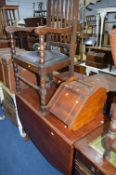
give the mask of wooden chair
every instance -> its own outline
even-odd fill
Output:
[[[19,7],[16,5],[3,5],[5,6],[0,6],[0,24],[1,22],[0,29],[0,37],[5,38],[7,37],[6,34],[5,30],[6,26],[16,26],[17,22],[20,18],[19,13]]]
[[[73,75],[74,71],[74,59],[76,44],[76,38],[77,18],[78,4],[78,0],[48,0],[47,11],[48,16],[47,19],[47,24],[46,26],[42,26],[35,28],[31,27],[25,28],[27,27],[20,28],[22,27],[12,27],[10,26],[6,28],[6,32],[10,33],[12,47],[11,45],[12,54],[12,58],[14,65],[15,76],[16,78],[17,91],[19,91],[20,87],[20,80],[21,80],[30,86],[36,89],[39,93],[41,101],[41,110],[44,112],[46,109],[47,102],[46,98],[48,94],[47,92],[48,92],[47,88],[52,86],[53,80],[53,72],[61,69],[68,66],[69,70],[70,76]],[[39,39],[40,50],[39,51],[26,52],[22,54],[18,54],[16,53],[14,44],[13,39],[13,34],[18,31],[35,32]],[[18,68],[17,64],[37,74],[38,78],[37,77],[38,83],[37,81],[38,86],[34,85],[33,85],[26,80],[18,74]],[[59,48],[57,49],[59,50],[53,48],[55,47]]]

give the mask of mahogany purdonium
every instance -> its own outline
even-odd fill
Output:
[[[62,83],[48,104],[49,111],[59,118],[62,121],[70,128],[74,130],[76,130],[80,128],[91,121],[97,116],[102,113],[103,113],[104,104],[106,100],[106,89],[101,87],[101,88],[96,85],[86,81],[82,80],[77,80],[79,81],[68,82]]]
[[[107,132],[109,126],[109,122],[106,122],[108,123],[102,125],[75,143],[75,160],[74,175],[115,175],[116,173],[116,161],[115,163],[116,157],[116,153],[113,153],[112,151],[112,158],[108,161],[104,159],[103,158],[104,150],[105,152],[103,145],[103,139],[105,135]]]

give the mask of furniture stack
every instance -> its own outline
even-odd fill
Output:
[[[84,78],[85,77],[80,78],[74,74],[74,58],[76,46],[77,11],[78,7],[78,0],[63,0],[65,1],[48,0],[48,9],[47,26],[36,27],[15,27],[11,26],[6,28],[6,31],[10,34],[11,40],[11,56],[13,64],[16,89],[16,101],[19,117],[24,130],[31,139],[35,145],[51,164],[61,171],[64,175],[71,175],[74,168],[77,174],[92,174],[104,172],[101,164],[99,167],[93,162],[89,170],[86,168],[86,163],[84,168],[80,166],[84,163],[80,163],[78,168],[75,168],[79,159],[81,159],[78,154],[80,140],[86,137],[96,129],[103,128],[97,136],[101,134],[104,129],[103,125],[108,119],[103,113],[105,103],[107,96],[107,89],[105,83],[101,84],[101,80],[97,77],[94,82],[92,78],[88,79]],[[15,32],[30,32],[30,34],[34,32],[39,38],[39,48],[35,51],[25,51],[21,52],[16,49],[13,38]],[[5,94],[8,103],[12,104],[11,106],[16,105],[11,102],[11,97],[9,100],[9,94],[7,91]],[[8,73],[9,62],[4,59],[4,65],[8,65],[6,66]],[[23,75],[23,70],[29,72],[29,78]],[[30,78],[34,74],[37,81],[31,81]],[[60,76],[60,81],[56,81],[56,73]],[[67,71],[64,82],[64,70],[68,70]],[[109,171],[115,173],[111,165]],[[27,85],[22,87],[21,81]],[[74,155],[77,161],[74,162]],[[87,154],[83,150],[82,154]],[[82,172],[78,169],[82,169]]]

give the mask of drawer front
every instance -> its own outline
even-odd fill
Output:
[[[76,151],[75,162],[75,166],[74,164],[75,168],[74,166],[75,175],[106,175],[100,171],[93,163],[88,160],[86,156],[85,156],[81,153],[78,151]]]
[[[33,72],[34,73],[38,73],[38,69],[36,65],[35,67],[33,64],[26,63],[28,62],[24,62],[21,60],[15,59],[15,61],[14,59],[15,63],[28,70]]]
[[[75,174],[73,175],[92,175],[90,170],[83,164],[81,162],[77,160],[75,160]]]
[[[8,41],[3,41],[1,42],[0,43],[0,48],[8,48],[10,46],[10,42]]]

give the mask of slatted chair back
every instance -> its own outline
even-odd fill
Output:
[[[1,33],[2,37],[7,34],[5,32],[5,27],[8,26],[16,26],[17,22],[20,18],[19,13],[19,7],[16,5],[4,5],[6,6],[1,6],[0,9],[0,16],[1,20],[0,18],[1,26],[0,28],[2,28],[2,32]]]
[[[74,46],[72,46],[74,49],[75,42],[76,40],[74,36],[75,36],[77,24],[77,18],[78,4],[78,0],[48,0],[47,10],[48,14],[47,26],[50,27],[59,29],[61,28],[72,27],[72,29],[71,33],[65,33],[61,35],[56,35],[51,33],[51,34],[48,38],[47,37],[48,41],[54,41],[58,42],[58,41],[62,43],[70,43]],[[66,45],[63,46],[66,47]],[[72,36],[72,41],[71,39]]]
[[[76,44],[76,37],[77,23],[78,1],[80,0],[48,0],[47,3],[47,26],[40,26],[36,28],[30,27],[21,27],[23,28],[15,27],[16,28],[11,27],[7,27],[7,32],[9,32],[11,36],[12,56],[12,57],[14,64],[14,68],[16,76],[17,91],[19,88],[19,80],[17,79],[25,80],[18,76],[18,72],[17,65],[15,64],[20,64],[20,66],[22,66],[37,74],[39,77],[40,82],[38,83],[40,87],[30,86],[38,90],[41,97],[41,107],[43,111],[46,107],[46,99],[45,101],[47,94],[47,83],[48,75],[52,80],[53,76],[53,71],[56,71],[69,66],[69,69],[70,75],[74,75],[74,59]],[[39,45],[40,43],[39,55],[35,55],[37,60],[34,63],[34,55],[29,53],[28,55],[29,60],[27,62],[27,56],[25,57],[24,55],[19,57],[16,53],[15,48],[13,42],[13,33],[21,31],[32,32],[34,31],[37,36],[38,38],[39,36]],[[58,46],[61,50],[61,48],[65,48],[66,52],[66,54],[62,54],[61,52],[53,52],[50,50],[45,49],[45,40],[46,38],[47,47],[48,45],[50,49],[54,48],[50,46]],[[30,59],[31,56],[31,61]],[[38,64],[35,63],[40,63]]]

